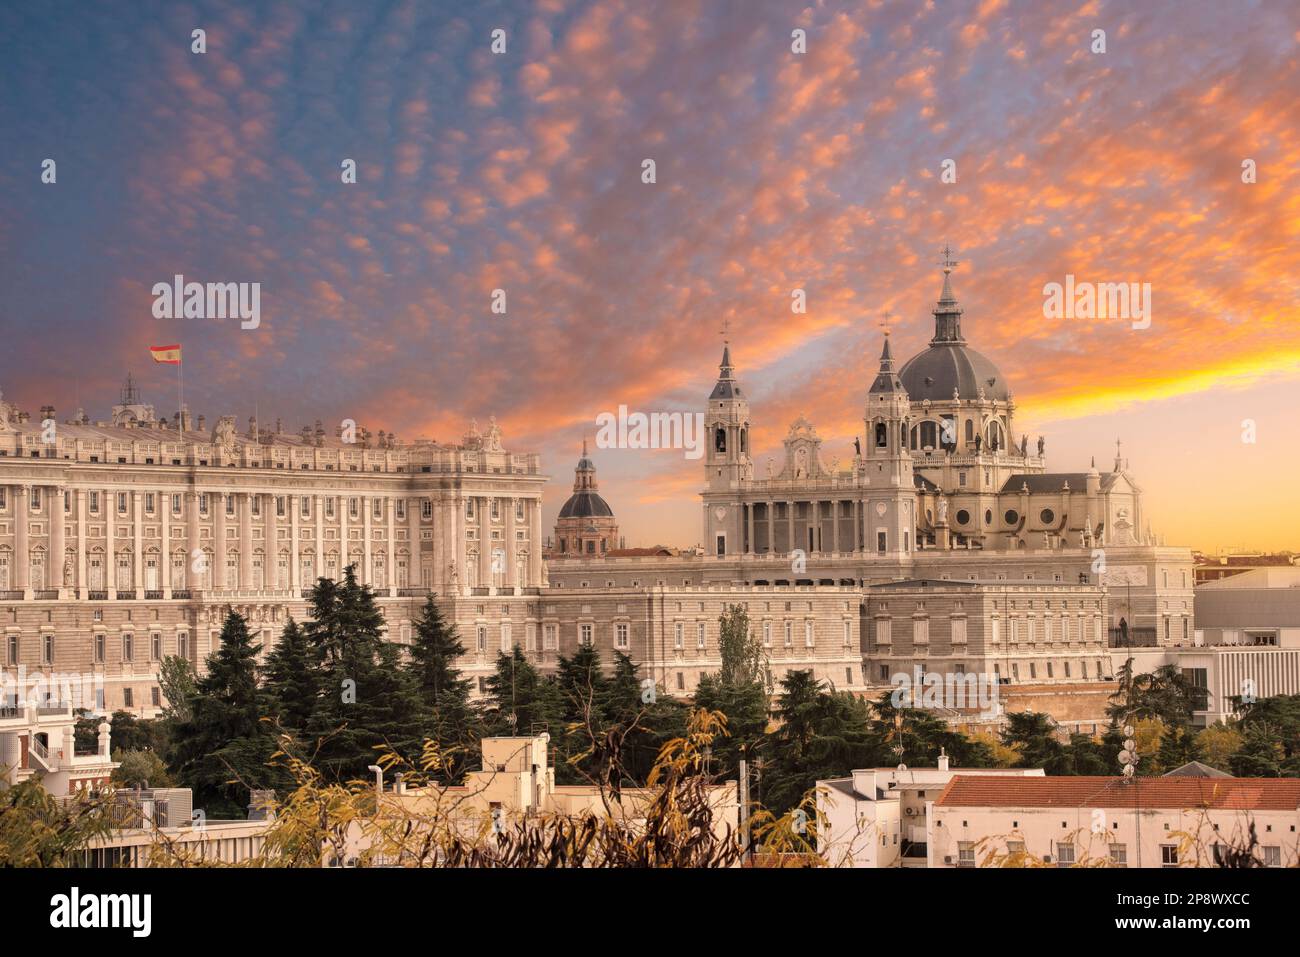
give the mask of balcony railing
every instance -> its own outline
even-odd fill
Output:
[[[134,599],[135,595],[134,590],[125,590],[119,589],[115,591],[115,598],[118,600],[129,600]]]
[[[191,591],[188,589],[173,589],[172,594],[173,599],[178,599],[189,600],[191,597]]]
[[[87,592],[87,599],[93,601],[101,601],[108,600],[110,594],[106,591],[102,591],[92,590]]]
[[[403,587],[397,589],[397,597],[423,597],[429,593],[429,590],[424,588],[417,588]]]
[[[34,599],[39,600],[56,600],[59,596],[58,589],[41,589],[33,592]]]
[[[1153,627],[1130,627],[1126,638],[1119,627],[1111,627],[1109,631],[1109,646],[1113,648],[1128,647],[1157,647],[1157,629]]]
[[[0,591],[0,600],[22,600],[24,595],[23,590],[7,590],[3,591]]]
[[[163,591],[159,590],[146,590],[143,597],[147,600],[163,600]]]

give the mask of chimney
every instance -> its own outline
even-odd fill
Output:
[[[938,758],[938,770],[944,772],[949,771],[949,759],[946,753],[946,749],[941,747],[941,752]]]
[[[197,427],[198,431],[204,431],[205,418],[202,414],[197,417]]]

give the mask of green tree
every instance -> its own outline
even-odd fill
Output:
[[[1197,736],[1198,759],[1219,770],[1228,770],[1231,766],[1231,759],[1242,746],[1243,740],[1241,732],[1220,722],[1202,729]]]
[[[224,621],[218,649],[208,657],[206,673],[197,683],[189,704],[190,719],[177,723],[172,770],[178,781],[194,790],[194,805],[205,810],[210,818],[239,816],[247,805],[247,789],[273,787],[276,776],[266,763],[274,748],[273,739],[260,719],[268,712],[268,701],[258,685],[256,659],[260,646],[253,643],[244,617],[232,611]]]
[[[162,658],[159,667],[159,684],[163,702],[160,717],[167,721],[174,722],[189,720],[189,700],[195,692],[196,678],[192,663],[187,658],[173,655]]]
[[[1065,745],[1057,738],[1056,727],[1049,715],[1035,712],[1012,712],[1007,714],[1006,725],[1002,732],[1003,743],[1016,749],[1021,756],[1017,766],[1023,768],[1042,768],[1047,775],[1074,774],[1071,758]]]
[[[1155,773],[1163,773],[1174,770],[1190,762],[1198,760],[1199,754],[1196,731],[1185,725],[1173,725],[1165,728],[1162,734],[1159,748],[1156,757]]]
[[[417,689],[408,669],[403,668],[399,649],[383,637],[384,620],[370,588],[358,582],[353,565],[346,567],[342,582],[319,579],[310,599],[312,620],[304,626],[309,645],[320,662],[320,694],[305,737],[314,742],[315,766],[327,779],[346,780],[370,776],[368,770],[386,749],[410,761],[419,757],[420,739]]]
[[[270,707],[281,728],[288,732],[300,734],[307,728],[317,708],[321,694],[320,681],[320,661],[311,644],[305,630],[291,617],[286,623],[279,640],[267,658],[263,667],[264,688],[270,700]]]
[[[111,781],[115,786],[129,788],[168,788],[173,786],[172,779],[162,759],[153,751],[132,750],[115,752],[113,756],[114,761],[120,762],[119,767],[112,772]]]
[[[557,684],[553,679],[541,675],[516,644],[509,654],[502,652],[497,657],[495,671],[487,680],[488,712],[485,716],[485,724],[490,734],[500,736],[525,736],[546,731],[556,740],[563,729],[563,704]]]
[[[447,622],[433,595],[428,595],[419,617],[414,621],[414,636],[410,646],[407,667],[412,677],[422,710],[421,732],[424,737],[437,743],[445,758],[445,767],[435,775],[446,783],[456,783],[461,779],[470,759],[477,751],[478,721],[470,702],[471,683],[456,666],[465,649],[454,624]]]
[[[1277,728],[1263,721],[1253,721],[1243,725],[1243,738],[1241,748],[1229,759],[1232,775],[1239,777],[1281,777],[1285,755],[1283,744]]]
[[[69,799],[59,799],[50,794],[35,776],[0,791],[0,867],[84,867],[83,852],[91,840],[107,836],[112,828],[104,798],[91,796],[86,792],[77,792]]]

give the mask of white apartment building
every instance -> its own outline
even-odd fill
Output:
[[[1245,846],[1252,823],[1258,842],[1254,855],[1263,867],[1296,867],[1298,858],[1297,827],[1300,823],[1300,779],[1172,777],[1126,779],[1122,777],[1018,777],[1005,774],[973,775],[956,774],[928,808],[928,867],[1036,866],[1098,866],[1159,868],[1216,866],[1228,846]]]
[[[956,774],[975,776],[985,775],[1043,777],[1043,769],[951,769],[947,755],[941,755],[937,768],[898,767],[855,770],[847,777],[816,781],[817,810],[823,826],[818,832],[818,852],[830,867],[877,868],[902,867],[922,868],[927,866],[928,808]]]

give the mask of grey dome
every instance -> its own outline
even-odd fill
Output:
[[[961,400],[977,400],[982,388],[987,399],[1003,401],[1009,400],[1006,381],[992,361],[962,343],[947,341],[932,341],[927,349],[910,359],[898,373],[911,401],[947,401],[953,398],[954,389]]]
[[[601,496],[593,491],[580,491],[574,493],[564,504],[559,513],[558,518],[583,517],[612,517],[612,510]]]

